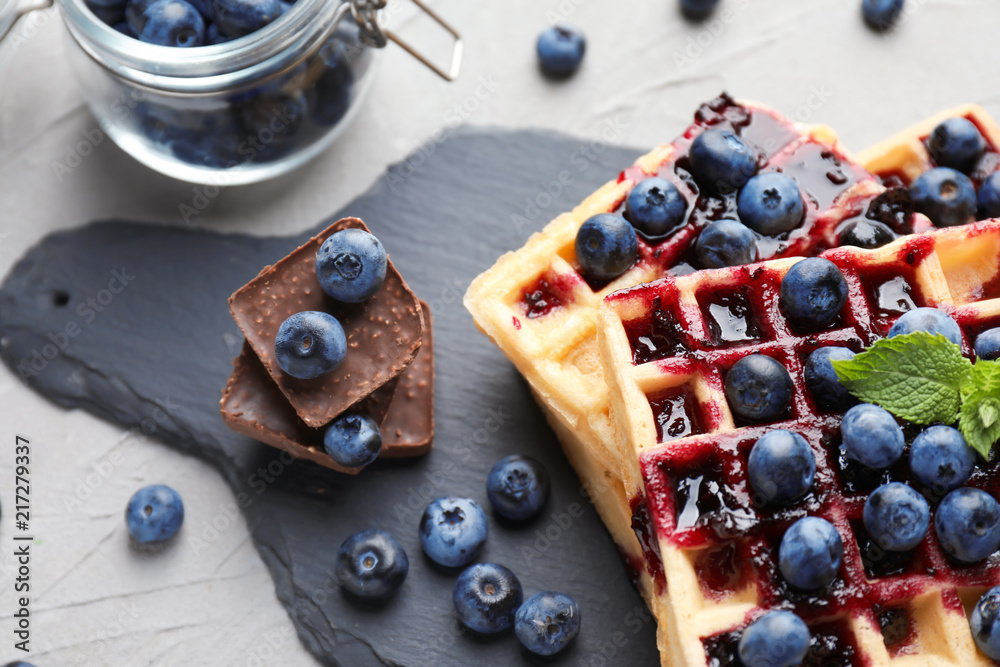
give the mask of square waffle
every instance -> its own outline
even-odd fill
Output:
[[[953,316],[963,331],[965,354],[980,331],[1000,325],[1000,219],[905,237],[874,251],[844,246],[821,254],[840,268],[849,286],[848,302],[835,324],[818,332],[796,333],[780,312],[777,296],[784,273],[800,259],[790,258],[663,279],[615,293],[605,300],[599,316],[599,341],[610,391],[612,416],[622,436],[622,474],[635,512],[637,533],[648,536],[653,549],[645,551],[649,570],[658,573],[655,604],[663,665],[700,667],[734,664],[740,630],[768,609],[793,609],[809,624],[814,643],[804,665],[842,666],[881,665],[993,665],[975,648],[966,615],[985,590],[1000,582],[1000,554],[974,565],[957,565],[942,552],[933,531],[911,555],[881,553],[866,535],[861,518],[866,497],[886,479],[840,456],[839,429],[841,414],[820,410],[802,381],[804,360],[816,348],[835,344],[859,351],[885,335],[901,313],[918,306],[937,306]],[[808,496],[786,509],[765,509],[753,502],[745,471],[750,448],[763,433],[780,428],[802,434],[813,448],[817,464],[816,481]],[[785,529],[804,515],[822,516],[835,525],[846,547],[839,578],[820,594],[804,594],[791,589],[777,570],[776,552]],[[724,374],[740,359],[755,352],[773,357],[787,368],[796,386],[789,413],[778,422],[744,425],[733,417],[723,391]],[[967,485],[995,490],[1000,480],[996,467],[976,472]],[[906,458],[888,471],[893,479],[906,480]]]

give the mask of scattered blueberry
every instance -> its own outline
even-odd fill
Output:
[[[719,0],[681,0],[680,4],[683,12],[689,17],[698,19],[703,18],[712,12],[719,5]]]
[[[662,237],[684,223],[687,204],[675,185],[663,178],[651,177],[636,184],[628,195],[626,202],[625,216],[638,231],[648,238]]]
[[[860,219],[851,222],[844,226],[838,236],[838,243],[842,246],[852,246],[867,249],[874,249],[885,245],[893,241],[895,236],[891,228],[887,225],[876,220]]]
[[[858,462],[870,469],[883,469],[889,467],[902,456],[905,446],[905,439],[902,429],[891,414],[883,408],[870,404],[859,404],[849,409],[845,414],[841,423],[842,444],[848,458]]]
[[[344,331],[337,319],[327,313],[316,311],[304,311],[292,315],[283,322],[275,338],[275,358],[282,370],[293,377],[301,379],[312,379],[330,372],[338,367],[342,362],[346,353],[347,343]]]
[[[928,151],[938,166],[951,168],[966,173],[972,170],[986,149],[986,142],[976,126],[965,117],[952,117],[937,125],[931,133],[927,140]]]
[[[696,137],[691,146],[689,154],[691,170],[694,177],[704,187],[722,193],[733,192],[744,186],[757,171],[757,157],[753,150],[739,137],[730,131],[714,129],[705,131]]]
[[[514,623],[517,610],[521,607],[523,599],[522,587],[516,575],[504,566],[492,563],[479,563],[469,567],[459,575],[453,593],[453,602],[460,620],[464,625],[475,632],[486,635],[499,633],[511,627]]]
[[[3,667],[36,667],[31,663],[20,661],[12,662],[8,663]]]
[[[363,414],[340,415],[332,421],[324,433],[324,449],[335,462],[345,467],[354,468],[367,466],[377,458],[382,446],[382,436],[379,424],[370,416]]]
[[[942,549],[960,562],[971,563],[981,561],[1000,549],[1000,504],[988,492],[968,487],[963,487],[951,491],[938,506],[935,518],[935,527]]]
[[[843,544],[841,536],[830,522],[822,518],[809,516],[801,519],[794,523],[783,536],[779,551],[779,567],[784,578],[795,588],[808,591],[824,588],[835,580],[841,566],[843,555]]]
[[[847,284],[839,268],[828,260],[814,257],[797,262],[786,273],[781,282],[780,295],[780,306],[786,316],[796,325],[812,329],[825,327],[833,323],[846,303],[848,290]]]
[[[765,503],[786,504],[806,494],[812,485],[816,472],[816,465],[813,451],[803,436],[787,430],[779,429],[768,433],[758,439],[751,450],[748,462],[748,478],[753,490]]]
[[[281,7],[280,0],[212,0],[212,7],[214,11],[217,23],[222,33],[233,38],[249,34],[269,24],[281,15]]]
[[[515,618],[515,632],[522,645],[533,654],[544,656],[554,655],[565,649],[579,633],[581,620],[579,606],[573,598],[561,593],[548,591],[538,593],[529,598],[517,611]]]
[[[975,642],[980,651],[992,660],[1000,662],[1000,585],[989,590],[982,596],[973,609],[970,619],[970,628]]]
[[[904,0],[862,0],[862,15],[867,24],[874,29],[882,31],[886,30],[896,23],[904,6]]]
[[[376,600],[385,598],[396,592],[404,582],[408,573],[409,563],[404,549],[394,537],[386,531],[375,529],[369,529],[353,535],[343,542],[336,555],[335,573],[342,587],[351,594],[359,598]]]
[[[749,228],[763,235],[777,235],[792,230],[800,224],[804,216],[805,206],[801,193],[795,180],[785,174],[777,172],[770,172],[757,175],[749,179],[739,192],[737,204],[740,220]]]
[[[129,533],[134,540],[143,544],[163,542],[175,536],[183,523],[184,515],[183,503],[179,494],[169,486],[161,485],[151,485],[141,489],[134,494],[127,505],[125,516]]]
[[[322,289],[331,297],[339,301],[349,303],[360,303],[374,295],[383,285],[387,269],[387,255],[381,243],[374,235],[359,229],[345,229],[335,233],[326,239],[316,254],[316,273]]]
[[[956,321],[945,313],[935,308],[925,307],[920,307],[909,311],[900,316],[890,329],[888,337],[907,334],[919,331],[923,331],[933,334],[940,334],[957,345],[961,345],[962,339],[961,331]]]
[[[809,629],[801,618],[792,612],[782,610],[769,612],[752,623],[743,631],[738,647],[739,659],[744,667],[795,667],[801,664],[809,651],[811,640]]]
[[[774,421],[785,413],[790,404],[793,388],[792,380],[786,368],[777,360],[761,354],[754,354],[741,358],[725,376],[725,393],[732,412],[739,418],[753,422]]]
[[[929,527],[930,517],[930,508],[925,498],[911,487],[899,482],[892,482],[878,487],[869,497],[864,507],[863,520],[866,530],[879,547],[888,551],[903,552],[912,550],[923,540]]]
[[[845,410],[857,403],[857,399],[841,384],[832,364],[833,360],[846,360],[854,358],[855,353],[846,347],[829,346],[819,348],[811,353],[804,367],[804,376],[805,382],[817,404],[825,409],[839,411]]]
[[[1000,327],[996,327],[982,332],[977,336],[974,347],[974,352],[978,358],[986,360],[995,360],[1000,358]]]
[[[488,526],[485,514],[479,505],[472,499],[453,497],[446,497],[432,501],[425,510],[421,519],[419,534],[422,547],[427,556],[440,565],[447,567],[457,567],[466,565],[477,557],[486,541],[488,533]]]
[[[974,469],[977,461],[975,452],[957,429],[943,425],[936,425],[923,430],[913,441],[910,451],[910,470],[915,479],[939,497],[960,486],[968,480]]]
[[[550,483],[547,471],[539,461],[527,456],[512,455],[499,460],[490,471],[487,478],[487,494],[490,502],[497,513],[506,518],[514,520],[523,520],[537,515],[544,505],[550,493]]]
[[[157,0],[149,4],[142,16],[143,29],[139,32],[139,39],[144,42],[165,46],[180,47],[184,48],[201,46],[204,42],[205,26],[203,18],[194,7],[184,0]]]
[[[749,264],[757,261],[758,257],[757,237],[753,231],[738,221],[730,219],[721,219],[708,224],[700,233],[696,242],[696,252],[700,265],[705,268],[719,268]]]
[[[576,236],[575,247],[578,260],[585,274],[596,280],[613,280],[630,268],[635,261],[638,251],[638,244],[635,230],[630,223],[619,215],[605,213],[592,216],[582,225]]]
[[[981,183],[977,199],[977,214],[978,219],[987,219],[1000,217],[1000,172],[994,172]]]
[[[536,44],[536,48],[540,67],[545,74],[556,77],[563,77],[571,75],[578,69],[583,59],[586,48],[586,41],[582,32],[578,29],[566,24],[557,24],[546,29],[539,36]]]
[[[977,197],[973,183],[967,176],[953,169],[945,167],[938,167],[924,172],[911,184],[910,191],[915,209],[928,217],[936,227],[947,227],[961,225],[971,222],[975,219],[977,211]]]

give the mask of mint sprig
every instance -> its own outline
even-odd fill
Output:
[[[994,443],[1000,440],[1000,361],[986,361],[979,359],[972,368],[969,383],[963,387],[961,393],[962,405],[959,420],[959,427],[969,444],[987,460]]]

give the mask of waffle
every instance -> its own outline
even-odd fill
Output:
[[[658,280],[613,294],[602,305],[599,320],[600,347],[612,398],[612,415],[622,437],[622,474],[638,518],[647,517],[637,532],[656,535],[650,569],[664,573],[653,608],[658,617],[662,664],[694,667],[734,664],[739,631],[769,608],[792,608],[809,623],[815,641],[805,665],[993,665],[975,647],[966,615],[985,590],[1000,582],[1000,555],[974,566],[957,566],[944,555],[932,531],[912,555],[881,554],[865,534],[861,517],[866,498],[885,478],[841,457],[839,447],[840,414],[821,411],[803,384],[803,360],[817,347],[841,344],[859,351],[885,335],[899,315],[916,306],[936,306],[950,313],[963,329],[965,354],[980,331],[1000,325],[1000,219],[905,237],[875,251],[843,246],[821,254],[841,268],[849,287],[848,302],[835,324],[820,332],[796,333],[781,314],[776,298],[783,274],[800,259],[791,258]],[[768,510],[753,503],[745,473],[748,451],[760,436],[779,427],[803,434],[815,450],[817,479],[809,495],[788,509]],[[823,594],[802,594],[789,588],[777,570],[775,556],[782,535],[791,523],[807,514],[831,520],[844,539],[845,555],[839,578]],[[789,414],[777,422],[747,426],[734,419],[723,393],[723,376],[736,361],[757,352],[782,361],[796,386]],[[996,489],[1000,471],[978,471],[968,485]],[[906,457],[890,471],[894,479],[906,479]]]

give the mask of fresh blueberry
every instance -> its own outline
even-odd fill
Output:
[[[230,37],[223,35],[219,29],[218,24],[212,23],[206,27],[205,42],[206,45],[214,45],[228,42],[232,40]]]
[[[332,316],[326,313],[317,311],[303,311],[287,318],[280,327],[275,339],[275,358],[282,370],[293,377],[301,379],[312,379],[330,372],[338,367],[342,362],[346,353],[347,343],[344,331],[340,323]]]
[[[862,15],[867,24],[874,29],[884,31],[893,26],[898,19],[904,6],[904,0],[862,0]]]
[[[889,226],[881,222],[865,218],[853,221],[844,226],[838,236],[838,243],[842,246],[852,246],[867,249],[872,249],[884,246],[895,239],[895,235]]]
[[[581,623],[579,606],[573,598],[562,593],[547,591],[538,593],[526,600],[517,611],[515,618],[515,632],[522,645],[531,653],[542,656],[551,656],[563,651],[578,635]]]
[[[749,264],[758,260],[757,236],[747,227],[738,221],[730,219],[721,219],[708,224],[700,233],[696,242],[696,254],[702,267],[707,268],[719,268]]]
[[[705,131],[696,137],[690,148],[689,156],[692,173],[698,183],[710,190],[725,193],[733,192],[744,186],[757,171],[757,157],[754,151],[739,137],[730,131],[714,129]]]
[[[986,142],[976,126],[965,117],[952,117],[937,125],[931,133],[927,140],[928,151],[938,166],[951,168],[966,173],[972,170],[986,149]]]
[[[540,67],[545,74],[555,77],[566,77],[575,72],[581,64],[586,48],[586,41],[582,32],[578,29],[566,24],[557,24],[546,29],[539,35],[536,46]]]
[[[202,16],[206,22],[215,21],[214,9],[211,0],[187,0]]]
[[[479,563],[469,567],[459,575],[453,593],[453,602],[460,621],[472,631],[485,635],[495,634],[508,629],[514,624],[517,610],[522,606],[523,592],[520,582],[514,573],[504,566],[492,563]]]
[[[387,255],[381,243],[374,235],[359,229],[346,229],[335,233],[326,239],[317,253],[315,264],[317,277],[323,290],[331,297],[339,301],[349,303],[360,303],[372,297],[383,285],[387,269]]]
[[[630,223],[619,215],[605,213],[593,216],[583,223],[577,234],[575,244],[577,258],[585,274],[596,280],[613,280],[630,268],[635,261],[638,251],[638,244],[635,230]]]
[[[232,37],[240,37],[256,31],[272,22],[281,15],[281,7],[280,0],[212,0],[212,7],[221,31],[225,34]]]
[[[539,461],[529,457],[517,455],[511,455],[500,460],[493,467],[487,476],[487,493],[490,502],[498,514],[511,520],[522,520],[537,515],[544,505],[550,493],[550,483],[547,471]]]
[[[137,38],[136,34],[128,23],[124,21],[114,25],[114,29],[124,35],[133,38]]]
[[[378,423],[370,416],[363,414],[340,415],[330,423],[324,434],[324,448],[331,458],[340,465],[350,468],[364,467],[373,462],[379,455],[382,445],[382,434]]]
[[[977,336],[974,347],[974,351],[977,357],[984,360],[995,360],[1000,358],[1000,327],[996,327],[982,332]]]
[[[973,183],[967,176],[953,169],[945,167],[938,167],[922,173],[909,187],[915,209],[928,217],[936,227],[947,227],[961,225],[971,222],[975,219],[977,211],[977,197]]]
[[[883,469],[889,467],[902,456],[905,446],[905,439],[902,429],[890,413],[879,406],[865,403],[854,406],[847,411],[841,422],[842,445],[848,458],[858,462],[870,469]]]
[[[910,451],[910,469],[914,478],[939,497],[960,486],[968,480],[974,469],[977,461],[975,452],[957,429],[943,425],[936,425],[923,430],[913,441]]]
[[[488,533],[488,526],[485,514],[475,501],[467,498],[447,497],[432,501],[425,510],[421,518],[419,534],[422,547],[427,556],[440,565],[447,567],[457,567],[466,565],[477,557],[486,541]]]
[[[346,54],[347,45],[357,44],[358,49],[362,46],[348,35],[341,39],[336,34],[320,51],[323,68],[315,84],[307,92],[311,104],[313,121],[325,127],[334,126],[345,116],[353,98],[354,73],[350,65],[350,60]]]
[[[803,198],[796,182],[790,177],[780,172],[770,172],[757,175],[749,179],[739,192],[737,203],[740,220],[749,228],[763,235],[775,235],[790,231],[800,224],[804,216],[805,206]]]
[[[971,563],[981,561],[1000,549],[1000,504],[988,492],[968,487],[963,487],[951,491],[938,506],[935,518],[935,529],[943,550],[960,562]]]
[[[783,610],[770,612],[756,620],[743,631],[738,647],[739,659],[744,667],[794,667],[801,664],[810,649],[811,636],[808,628],[802,619],[792,612]]]
[[[920,307],[909,311],[900,316],[890,329],[888,337],[907,334],[919,331],[942,335],[950,341],[961,346],[962,338],[961,331],[956,321],[945,313],[935,308],[925,307]]]
[[[867,532],[880,548],[888,551],[903,552],[912,550],[923,540],[929,527],[930,517],[930,508],[925,498],[911,487],[899,482],[892,482],[878,487],[869,497],[864,507],[863,520]]]
[[[806,494],[813,483],[816,471],[816,466],[814,454],[805,438],[799,434],[783,429],[779,429],[768,433],[757,440],[750,452],[748,463],[748,475],[750,484],[753,490],[765,503],[786,504]]]
[[[3,667],[36,667],[31,663],[20,661],[16,661],[8,663]]]
[[[784,414],[790,405],[793,389],[792,380],[786,368],[777,360],[761,354],[752,354],[741,359],[730,369],[725,378],[725,393],[732,412],[738,417],[746,421],[759,422],[774,421]]]
[[[153,44],[185,48],[201,46],[204,42],[205,26],[202,16],[194,7],[184,0],[156,0],[147,7],[142,17],[143,27],[138,37],[141,41]]]
[[[698,19],[706,17],[709,14],[718,6],[720,0],[680,0],[681,8],[684,14],[692,18]]]
[[[846,303],[848,287],[843,275],[838,267],[828,260],[821,258],[808,258],[794,264],[786,273],[781,282],[780,295],[780,306],[786,316],[796,325],[810,329],[818,329],[832,324]]]
[[[136,35],[140,34],[144,25],[144,15],[147,9],[155,0],[129,0],[125,9],[125,16],[126,20]]]
[[[640,233],[649,238],[662,237],[684,223],[687,206],[686,202],[676,187],[664,178],[652,177],[640,182],[633,187],[626,200],[625,216]]]
[[[249,99],[241,100],[235,107],[246,130],[247,134],[258,139],[252,145],[252,159],[259,161],[273,160],[284,156],[294,148],[298,134],[308,113],[308,104],[305,94],[301,91],[283,92],[275,90],[256,90]]]
[[[991,589],[982,596],[973,609],[970,619],[970,628],[975,642],[980,651],[992,660],[1000,662],[1000,586]]]
[[[854,359],[855,353],[846,347],[829,346],[819,348],[811,353],[805,365],[804,372],[805,382],[817,404],[826,409],[839,411],[848,409],[856,403],[857,399],[841,384],[833,366],[833,361]]]
[[[387,598],[398,590],[406,578],[410,566],[404,549],[396,539],[386,531],[375,529],[369,529],[356,534],[346,539],[340,547],[336,555],[335,568],[336,575],[343,589],[358,598],[375,600]]]
[[[127,505],[125,516],[129,533],[136,542],[143,544],[157,543],[172,539],[180,529],[184,518],[183,503],[179,494],[173,488],[163,485],[151,485],[141,489],[134,494]]]
[[[842,562],[844,549],[842,539],[835,527],[827,520],[812,516],[799,519],[784,534],[779,550],[779,568],[785,579],[795,588],[808,591],[824,588],[836,579]]]
[[[122,0],[84,0],[85,4],[97,18],[106,24],[113,27],[125,20],[125,14],[127,2]]]
[[[977,199],[977,214],[978,219],[987,219],[1000,217],[1000,171],[991,174],[981,184]]]

